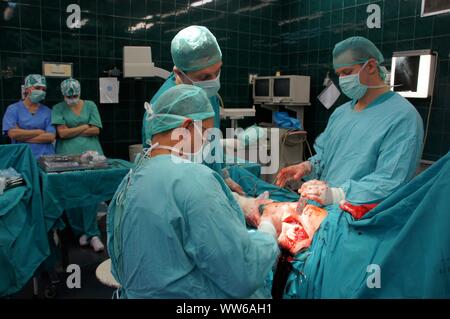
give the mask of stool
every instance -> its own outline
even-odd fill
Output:
[[[114,278],[111,272],[111,259],[109,258],[101,263],[97,268],[96,271],[96,276],[99,281],[103,284],[109,287],[116,288],[116,289],[121,287],[121,286]]]

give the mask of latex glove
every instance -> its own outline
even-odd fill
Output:
[[[324,206],[332,204],[338,204],[340,201],[345,199],[345,195],[344,191],[340,188],[330,188],[326,182],[317,180],[313,180],[307,182],[302,185],[298,192],[303,197],[308,199],[313,200]]]
[[[224,179],[225,182],[232,191],[237,193],[241,195],[245,195],[245,193],[242,188],[242,187],[229,177],[228,177]]]
[[[245,218],[248,224],[257,228],[260,223],[261,215],[259,211],[259,206],[261,205],[268,204],[274,202],[268,198],[267,193],[263,193],[260,197],[256,198],[249,197],[245,197],[233,192],[233,195],[236,200],[244,213]]]
[[[284,214],[284,210],[280,209],[274,209],[266,208],[261,216],[259,225],[258,230],[263,231],[269,233],[268,229],[269,229],[268,225],[270,224],[272,225],[274,230],[275,230],[275,235],[272,230],[271,234],[272,233],[277,239],[282,229],[282,219]]]
[[[291,180],[299,180],[303,177],[308,175],[311,174],[312,170],[312,166],[310,162],[306,161],[299,164],[290,166],[285,168],[281,169],[277,176],[277,179],[275,184],[280,187],[284,187],[287,182]]]
[[[376,207],[379,203],[371,204],[354,205],[344,200],[340,202],[340,209],[349,213],[357,220],[361,218],[366,214],[372,209]]]

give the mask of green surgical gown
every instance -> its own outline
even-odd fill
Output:
[[[411,103],[397,93],[387,92],[376,99],[367,108],[360,112],[354,110],[355,101],[349,102],[337,108],[331,116],[325,130],[316,140],[314,147],[317,154],[309,159],[313,165],[313,173],[307,179],[320,179],[328,182],[331,187],[339,187],[343,189],[346,195],[346,200],[352,203],[360,203],[379,202],[401,186],[408,182],[414,175],[422,153],[423,137],[423,123],[419,114]]]
[[[102,124],[97,107],[93,101],[85,100],[81,113],[78,117],[64,101],[59,103],[53,107],[52,114],[52,124],[57,125],[65,125],[70,128],[76,127],[85,124],[89,124],[102,129]],[[89,238],[100,235],[97,222],[97,212],[98,204],[94,204],[75,208],[66,209],[68,220],[76,236],[80,236],[86,234]],[[96,151],[103,156],[103,153],[98,136],[78,136],[68,139],[58,139],[56,145],[56,153],[61,155],[74,154],[81,154],[87,151]]]
[[[101,129],[103,127],[97,107],[94,102],[86,100],[85,99],[83,108],[79,116],[76,115],[64,101],[57,104],[53,107],[52,114],[52,125],[65,125],[70,128],[76,127],[81,125],[88,124],[95,126]],[[70,154],[80,154],[89,150],[96,151],[100,154],[103,154],[103,152],[97,135],[88,137],[82,136],[77,136],[69,139],[58,139],[56,145],[56,153],[65,155]]]
[[[122,286],[121,296],[127,298],[223,298],[270,297],[270,291],[267,291],[266,278],[274,265],[279,251],[276,240],[273,236],[257,231],[247,230],[243,214],[228,188],[218,174],[205,166],[186,161],[179,163],[180,159],[167,155],[161,155],[156,157],[143,160],[143,164],[124,178],[110,205],[107,218],[108,250],[112,260],[112,273]]]
[[[285,297],[290,298],[340,299],[345,298],[450,298],[450,216],[449,212],[450,176],[450,151],[445,156],[405,185],[397,190],[360,220],[354,220],[351,215],[340,210],[337,205],[327,205],[328,215],[316,233],[309,249],[298,254],[293,262],[293,270],[289,276]]]

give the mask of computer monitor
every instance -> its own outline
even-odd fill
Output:
[[[254,79],[253,90],[253,95],[254,103],[258,104],[259,103],[264,103],[271,102],[272,100],[273,93],[272,92],[272,77],[268,76],[266,77],[257,77]]]
[[[288,78],[281,78],[279,79],[275,78],[274,81],[273,92],[274,90],[274,97],[289,97],[290,95],[290,79]]]
[[[277,76],[273,77],[273,103],[298,104],[306,104],[310,103],[310,76],[286,75],[284,76]]]
[[[431,50],[418,50],[412,51],[394,52],[391,67],[391,86],[393,91],[397,92],[404,97],[411,98],[426,98],[432,95],[434,84],[436,61],[436,57],[432,54]]]

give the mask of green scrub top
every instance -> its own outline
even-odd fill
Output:
[[[354,204],[358,204],[380,202],[401,186],[406,184],[414,175],[422,153],[424,132],[422,119],[416,109],[411,103],[396,92],[387,92],[380,96],[361,112],[357,112],[353,109],[357,101],[350,101],[339,107],[332,113],[325,130],[316,140],[314,146],[316,154],[308,160],[313,164],[313,173],[304,179],[320,179],[328,182],[331,187],[339,187],[343,189],[346,195],[346,200]]]
[[[102,125],[101,119],[96,104],[93,102],[88,100],[84,100],[84,104],[79,117],[74,113],[65,101],[59,103],[54,106],[52,112],[52,125],[65,125],[70,128],[76,127],[81,125],[88,124],[95,126],[101,129]],[[89,150],[99,152],[97,153],[104,155],[99,141],[98,136],[77,136],[69,139],[58,139],[56,145],[56,154],[80,154]]]
[[[160,155],[142,161],[136,168],[123,179],[109,207],[107,218],[108,250],[112,263],[112,274],[121,284],[121,296],[131,299],[140,298],[180,298],[209,299],[270,297],[265,280],[276,261],[279,251],[275,238],[265,233],[246,229],[244,215],[228,187],[217,173],[203,165],[197,164],[169,155]]]

